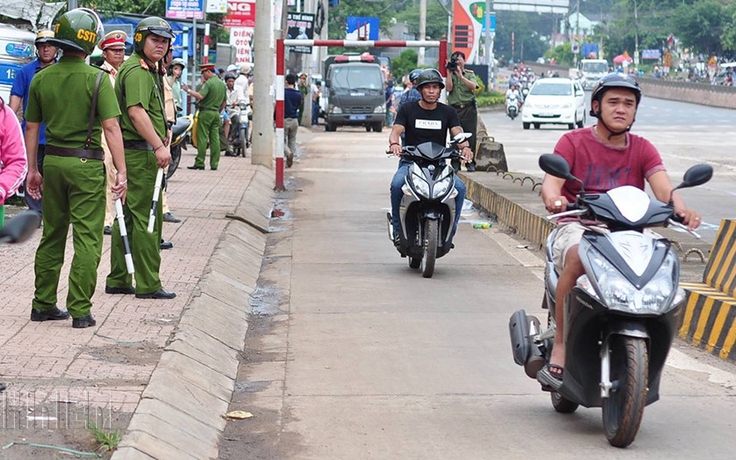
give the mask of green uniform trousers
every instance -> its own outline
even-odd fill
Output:
[[[128,187],[126,202],[123,206],[124,219],[129,240],[135,273],[135,294],[152,294],[162,287],[159,275],[161,261],[160,250],[160,242],[162,231],[162,221],[161,192],[158,196],[159,203],[157,207],[153,234],[147,231],[158,167],[153,152],[129,149],[125,149]],[[132,277],[127,271],[123,241],[120,232],[118,219],[116,218],[113,226],[111,250],[111,271],[106,280],[106,286],[121,288],[133,286]]]
[[[210,154],[210,169],[217,169],[220,157],[220,140],[219,136],[221,121],[219,112],[214,110],[204,110],[200,109],[198,117],[197,138],[197,149],[198,153],[195,159],[194,167],[204,167],[207,147],[209,140]]]
[[[96,288],[98,268],[102,250],[105,207],[105,175],[103,161],[47,155],[44,162],[43,191],[43,232],[35,259],[35,292],[32,307],[38,310],[48,310],[57,305],[57,290],[64,257],[67,235],[71,223],[74,254],[69,272],[66,308],[74,319],[91,314],[91,300]]]

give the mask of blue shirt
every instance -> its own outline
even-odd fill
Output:
[[[22,127],[25,132],[26,123],[25,114],[27,107],[31,81],[37,72],[41,67],[39,60],[37,59],[22,67],[17,73],[10,92],[11,96],[21,97],[23,100],[23,107],[24,117],[22,121]],[[41,145],[46,145],[45,125],[43,122],[40,126],[38,144]]]
[[[302,98],[301,92],[294,88],[288,87],[284,89],[284,118],[298,118],[298,112],[301,104]]]
[[[398,103],[397,111],[401,108],[403,104],[410,102],[419,101],[422,99],[421,93],[414,87],[413,87],[402,94]]]

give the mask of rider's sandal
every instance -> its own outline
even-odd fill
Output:
[[[546,364],[537,374],[537,379],[539,383],[556,391],[560,389],[563,383],[564,368],[558,365],[552,364]]]

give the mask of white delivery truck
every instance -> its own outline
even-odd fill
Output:
[[[35,58],[35,48],[34,44],[36,35],[30,31],[22,30],[6,24],[0,24],[0,95],[7,104],[10,98],[10,91],[17,72],[21,67]]]
[[[584,89],[591,89],[597,84],[598,80],[609,73],[609,66],[607,61],[603,59],[583,59],[579,62],[580,82]]]

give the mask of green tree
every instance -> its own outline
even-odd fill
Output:
[[[574,63],[574,55],[572,51],[572,47],[570,42],[566,42],[545,53],[545,57],[549,59],[554,59],[557,65],[571,67]]]
[[[418,54],[415,49],[410,48],[403,51],[398,58],[392,60],[391,65],[391,70],[392,74],[398,83],[401,83],[401,78],[416,68],[417,68]]]
[[[694,51],[706,54],[722,55],[724,48],[721,38],[727,32],[727,28],[733,28],[733,23],[728,21],[727,9],[719,0],[702,0],[692,5],[684,5],[678,6],[673,19],[677,25],[677,34],[684,46],[692,48]]]
[[[329,17],[329,39],[345,39],[346,34],[347,16],[368,17],[375,17],[379,18],[379,26],[382,32],[387,32],[392,24],[392,19],[396,12],[403,10],[410,0],[404,0],[394,1],[388,0],[372,1],[368,2],[364,0],[340,0],[337,7],[330,8]]]
[[[544,15],[526,12],[502,11],[496,11],[496,36],[494,46],[494,55],[507,61],[512,59],[517,62],[521,60],[532,61],[543,55],[549,46],[541,39],[540,35],[551,36],[554,18],[550,15]],[[512,31],[514,36],[512,50]],[[483,39],[481,36],[481,44]]]
[[[447,34],[448,16],[448,12],[435,0],[427,0],[426,35],[429,39],[435,40],[439,39]],[[396,14],[395,18],[397,23],[403,23],[407,24],[409,33],[419,38],[419,17],[420,13],[418,0],[414,0],[404,11]]]

